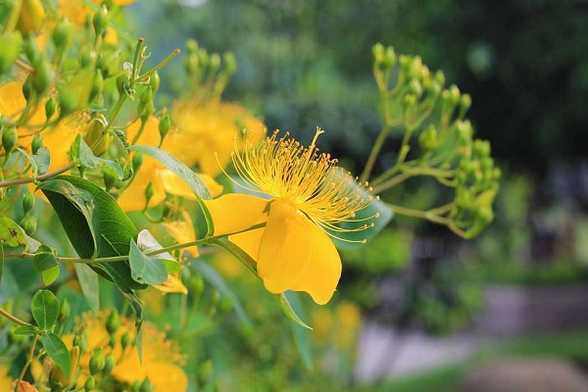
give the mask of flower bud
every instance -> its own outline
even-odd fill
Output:
[[[233,53],[229,52],[226,52],[223,57],[224,62],[225,66],[225,72],[229,75],[233,75],[237,68],[237,62],[235,57]]]
[[[8,127],[3,129],[2,134],[2,145],[6,154],[7,155],[12,152],[16,145],[17,137],[16,128],[12,127]]]
[[[109,338],[108,346],[112,348],[114,348],[116,344],[116,339],[115,335],[110,335]]]
[[[16,61],[20,53],[22,46],[22,38],[20,32],[8,32],[0,35],[0,75],[8,71]]]
[[[372,48],[372,53],[376,64],[380,64],[380,63],[384,62],[385,54],[385,50],[384,46],[380,43],[376,43]]]
[[[25,213],[29,212],[34,206],[35,199],[32,193],[28,191],[25,191],[22,199],[22,203],[23,209]]]
[[[155,110],[153,99],[153,92],[151,87],[147,87],[141,96],[139,104],[139,108],[140,116],[143,121],[147,121],[147,120]]]
[[[38,32],[43,25],[46,17],[44,8],[42,0],[22,0],[22,3],[20,17],[18,23],[18,27],[20,31],[24,33],[33,32]]]
[[[199,49],[198,44],[194,39],[190,39],[186,42],[186,46],[188,53],[188,54],[193,55],[191,54],[196,54],[198,50]]]
[[[192,292],[193,292],[195,296],[199,296],[204,290],[204,282],[203,278],[199,275],[194,275],[191,280]]]
[[[159,124],[160,144],[160,146],[163,142],[168,133],[171,128],[171,118],[168,113],[165,113],[160,120]]]
[[[152,92],[155,93],[159,90],[160,84],[160,77],[158,72],[156,71],[151,74],[149,81]]]
[[[419,143],[422,149],[426,151],[430,151],[435,149],[438,145],[437,131],[433,125],[431,125],[419,135]]]
[[[385,57],[384,62],[385,60],[386,67],[390,68],[394,66],[396,62],[396,55],[394,50],[393,47],[388,47],[385,53]]]
[[[59,316],[61,321],[66,320],[68,319],[71,313],[71,308],[67,299],[64,299],[61,305],[60,310],[60,314]]]
[[[88,66],[92,63],[92,53],[89,51],[83,51],[80,56],[80,64],[82,68],[84,68]]]
[[[111,189],[114,185],[115,184],[117,179],[117,175],[115,171],[112,167],[108,166],[105,166],[102,168],[102,172],[104,184],[107,191]]]
[[[108,20],[107,9],[104,7],[100,7],[100,8],[96,13],[93,18],[93,25],[96,35],[99,36],[103,34],[106,30],[108,24]]]
[[[30,215],[26,215],[22,221],[21,222],[21,226],[24,230],[29,236],[33,235],[36,232],[37,228],[37,218],[34,216]]]
[[[124,351],[129,345],[130,343],[130,337],[126,331],[121,337],[121,346]]]
[[[148,182],[150,183],[146,186],[144,193],[146,201],[145,209],[148,207],[149,203],[149,202],[152,198],[154,194],[154,191],[152,182]]]
[[[99,348],[95,350],[90,359],[89,364],[90,374],[94,375],[98,373],[104,369],[105,365],[105,357],[101,348]]]
[[[153,387],[149,380],[146,377],[143,382],[141,384],[139,391],[142,392],[153,392]]]
[[[65,88],[60,88],[58,91],[58,98],[60,109],[60,113],[59,117],[62,119],[72,113],[77,109],[77,105],[75,96],[74,92],[69,90]]]
[[[217,53],[213,53],[210,57],[210,69],[213,73],[217,71],[220,67],[221,63],[221,59],[219,54]]]
[[[137,173],[143,162],[143,154],[139,152],[135,152],[133,155],[132,160],[132,168],[134,173]]]
[[[113,334],[117,331],[120,326],[121,322],[117,311],[112,311],[109,315],[106,321],[106,327],[107,331],[111,334]]]
[[[97,69],[95,74],[94,77],[90,94],[90,101],[92,101],[101,95],[102,95],[103,91],[104,82],[103,81],[102,71],[98,69]]]
[[[52,40],[56,48],[62,50],[67,47],[70,43],[72,34],[72,28],[71,24],[66,20],[64,20],[58,24],[54,30],[52,36]]]
[[[53,97],[49,97],[46,102],[45,105],[45,110],[46,120],[50,120],[53,115],[55,114],[56,110],[56,103],[54,98]]]
[[[31,149],[33,154],[36,154],[38,151],[43,145],[43,141],[41,135],[37,134],[33,137],[31,144]]]
[[[84,332],[83,331],[81,335],[77,335],[79,336],[78,345],[79,348],[81,353],[85,353],[88,349],[88,337],[86,333]]]
[[[48,62],[44,60],[40,60],[37,65],[35,69],[33,82],[33,86],[38,96],[43,95],[48,89],[51,83],[52,79],[52,71]]]
[[[130,82],[128,74],[124,73],[117,77],[116,82],[118,91],[121,96],[127,94],[129,94],[128,93],[130,89]]]
[[[96,385],[96,383],[95,379],[92,375],[88,377],[84,385],[85,391],[88,392],[89,392],[95,389]]]
[[[114,356],[111,354],[110,354],[106,357],[105,361],[104,372],[106,374],[110,374],[115,366],[116,365]]]
[[[28,101],[32,98],[34,94],[33,79],[34,76],[31,73],[25,80],[22,87],[22,91],[24,98]]]
[[[25,54],[29,61],[33,66],[35,66],[39,60],[40,54],[35,41],[33,35],[28,35],[24,41],[24,50]]]

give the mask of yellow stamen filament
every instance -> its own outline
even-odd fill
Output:
[[[361,231],[374,226],[368,223],[354,228],[338,227],[339,223],[358,222],[373,220],[376,216],[357,218],[356,214],[370,203],[371,197],[357,188],[352,177],[337,167],[337,161],[328,154],[318,152],[316,145],[318,138],[324,131],[318,128],[310,145],[306,148],[287,134],[280,137],[278,131],[255,146],[236,146],[232,159],[236,172],[249,187],[258,189],[274,198],[289,202],[328,232],[352,232]]]

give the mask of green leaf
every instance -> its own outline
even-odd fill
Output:
[[[217,289],[220,294],[227,298],[232,305],[238,317],[247,328],[252,328],[252,324],[237,296],[226,283],[220,274],[217,273],[215,269],[208,264],[198,260],[192,263],[192,267],[201,274],[204,280]]]
[[[138,235],[138,230],[118,205],[112,196],[94,184],[82,178],[69,176],[60,176],[40,183],[40,187],[58,215],[71,243],[80,257],[85,258],[129,255],[129,243]],[[114,282],[118,288],[127,293],[131,293],[135,289],[146,288],[132,279],[130,268],[128,261],[106,263],[92,263],[90,267],[105,278]]]
[[[132,278],[137,282],[151,285],[160,284],[166,281],[168,276],[166,268],[162,262],[155,257],[148,256],[144,254],[133,240],[130,240],[130,246],[129,259]]]
[[[80,135],[78,135],[75,140],[70,152],[72,160],[79,163],[81,167],[88,169],[96,169],[104,166],[108,166],[112,168],[119,179],[123,178],[124,173],[120,165],[114,161],[96,157],[91,149]]]
[[[64,374],[66,379],[68,379],[71,368],[71,361],[70,354],[67,348],[63,342],[58,336],[51,332],[40,336],[40,340],[48,355],[57,365],[61,369]]]
[[[16,247],[27,244],[25,238],[26,238],[24,230],[17,224],[12,220],[5,216],[0,216],[0,244],[4,244],[9,247]]]
[[[32,157],[33,161],[34,161],[37,168],[37,173],[42,174],[46,173],[50,165],[51,160],[49,151],[46,147],[42,146],[37,151]]]
[[[367,199],[372,197],[372,199],[365,208],[357,212],[353,219],[357,222],[346,222],[339,225],[339,227],[350,230],[345,232],[337,231],[332,232],[336,246],[341,249],[345,249],[356,248],[375,236],[382,230],[383,230],[393,217],[393,212],[386,204],[377,198],[373,198],[365,188],[356,182],[351,176],[339,169],[333,170],[331,174],[333,181],[341,181],[346,182],[348,186],[352,188],[352,192]]]
[[[60,273],[60,269],[56,258],[52,252],[48,251],[44,251],[41,253],[36,254],[33,258],[33,265],[37,271],[41,274],[42,281],[45,286],[49,286],[58,278]]]
[[[147,229],[143,229],[139,234],[137,238],[137,245],[142,252],[147,252],[149,251],[162,249],[162,247],[152,234]],[[180,265],[176,258],[168,252],[164,252],[166,253],[161,253],[153,257],[161,261],[165,267],[168,273],[174,273],[180,271]]]
[[[13,332],[15,335],[26,336],[32,336],[36,335],[40,333],[40,330],[34,326],[30,326],[26,325],[28,326],[19,326],[14,329]]]
[[[313,329],[303,321],[296,312],[291,303],[290,300],[292,297],[292,293],[286,292],[280,295],[280,301],[282,309],[286,316],[296,323],[298,325],[309,330]]]
[[[297,349],[305,366],[309,370],[313,368],[313,363],[310,339],[310,333],[307,326],[305,327],[301,326],[297,323],[290,323],[290,327],[291,327]],[[299,314],[304,316],[304,310],[298,293],[290,291],[286,291],[282,295],[289,304],[295,314]]]
[[[55,326],[59,313],[59,302],[56,296],[50,290],[40,290],[32,297],[31,308],[32,315],[38,327],[43,330],[50,330]]]
[[[5,259],[4,248],[2,244],[0,244],[0,283],[1,285],[3,275],[4,273],[4,265]]]
[[[100,306],[99,287],[98,275],[88,266],[84,264],[79,263],[75,263],[74,268],[82,291],[89,307],[94,311],[98,311]]]
[[[132,145],[131,149],[150,156],[161,162],[166,167],[184,180],[198,197],[204,199],[210,199],[211,197],[207,187],[193,171],[183,163],[164,151],[158,148],[142,145]]]

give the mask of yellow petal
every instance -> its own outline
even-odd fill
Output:
[[[163,225],[164,227],[177,243],[184,243],[194,241],[196,237],[194,228],[192,220],[189,214],[184,210],[182,214],[182,219],[175,221],[165,222]],[[198,250],[196,246],[184,249],[187,251],[194,257],[198,256]]]
[[[160,142],[159,125],[159,121],[155,116],[149,117],[142,130],[139,136],[138,134],[141,128],[141,122],[142,121],[138,120],[131,124],[127,129],[127,136],[128,140],[134,144],[139,144],[151,146],[155,147],[159,146]]]
[[[317,304],[326,304],[331,298],[335,290],[340,277],[342,268],[340,258],[334,245],[322,229],[314,224],[293,206],[286,202],[279,200],[274,200],[271,205],[268,221],[259,250],[258,265],[258,274],[263,279],[266,289],[273,293],[281,293],[287,290],[302,291],[308,292]]]
[[[179,278],[173,275],[169,274],[167,279],[164,283],[157,285],[153,285],[153,287],[160,291],[164,293],[176,293],[187,294],[188,292],[187,288],[183,284]]]
[[[235,193],[230,193],[215,199],[204,201],[212,217],[214,225],[214,235],[222,235],[244,230],[253,226],[264,222],[268,219],[265,210],[268,202],[269,201],[255,196]]]
[[[161,167],[158,162],[151,158],[145,157],[142,165],[132,181],[118,198],[118,203],[121,208],[126,211],[141,211],[145,206],[146,202],[145,193],[145,189],[150,182],[153,184],[153,189],[154,193],[149,203],[149,207],[155,206],[163,201],[165,197],[165,192],[158,173]]]
[[[196,200],[194,193],[190,186],[180,177],[173,172],[167,169],[162,169],[159,173],[164,188],[166,192],[171,194],[185,198],[189,200]],[[199,179],[202,181],[209,191],[211,196],[215,197],[222,193],[224,187],[218,183],[210,176],[203,174],[198,174]]]
[[[259,250],[265,228],[261,228],[259,229],[253,230],[230,236],[229,235],[229,240],[240,248],[256,261],[257,261],[259,254]]]

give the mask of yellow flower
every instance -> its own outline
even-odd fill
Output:
[[[306,148],[288,136],[278,138],[277,132],[253,148],[236,151],[233,156],[233,163],[237,172],[251,188],[256,188],[270,196],[270,200],[251,195],[229,194],[205,202],[212,215],[216,236],[244,230],[261,223],[265,223],[265,227],[230,236],[230,240],[237,244],[257,262],[257,271],[267,290],[273,293],[281,293],[287,290],[306,291],[317,304],[325,304],[331,299],[340,277],[342,267],[339,255],[329,236],[345,230],[339,227],[341,223],[355,221],[356,213],[366,207],[370,200],[350,186],[350,176],[336,168],[336,161],[327,154],[317,152],[316,142],[322,131],[318,130],[310,146]],[[365,229],[366,224],[357,229]]]
[[[160,162],[148,156],[144,156],[144,161],[131,183],[120,196],[118,200],[119,205],[126,211],[133,211],[142,210],[145,206],[147,201],[145,197],[145,189],[149,183],[152,183],[154,193],[149,202],[149,207],[156,206],[164,200],[166,192],[172,194],[186,198],[190,200],[195,200],[195,195],[189,186],[178,176],[164,167]],[[155,116],[148,119],[142,132],[136,141],[134,140],[140,129],[140,120],[133,123],[127,130],[128,139],[139,144],[157,147],[160,143],[159,128],[159,121]],[[221,185],[215,182],[213,178],[207,175],[199,174],[200,178],[208,188],[210,192],[213,196],[221,193],[223,189]],[[172,151],[168,149],[166,143],[161,147],[174,155]]]
[[[93,12],[93,9],[87,5],[85,0],[59,0],[59,10],[60,14],[64,16],[71,21],[76,24],[81,25],[85,22],[87,16]],[[113,4],[120,6],[126,6],[134,3],[134,0],[114,0]],[[103,2],[100,0],[93,0],[93,3],[98,6]]]
[[[5,365],[0,365],[0,391],[10,391],[12,387],[12,383],[13,381],[9,375],[8,373],[8,369]]]
[[[88,123],[87,116],[82,113],[78,113],[60,122],[54,127],[45,129],[41,133],[45,147],[50,151],[51,159],[49,170],[55,170],[64,166],[69,163],[69,150],[77,135],[84,131],[85,127]],[[0,86],[0,115],[5,116],[13,121],[17,120],[27,104],[22,92],[23,82],[15,79]],[[32,114],[28,123],[36,127],[30,128],[22,127],[18,129],[19,144],[23,146],[27,151],[30,151],[30,144],[34,133],[39,130],[41,125],[45,123],[45,116],[43,105],[39,105]]]
[[[153,384],[154,390],[159,392],[178,391],[187,391],[188,379],[182,368],[184,360],[176,344],[166,339],[165,334],[157,329],[150,323],[143,323],[143,361],[139,360],[138,352],[133,345],[123,350],[120,342],[123,334],[134,335],[135,327],[131,320],[123,318],[121,325],[115,334],[117,344],[111,349],[107,344],[110,336],[105,327],[108,313],[101,312],[97,314],[87,313],[77,323],[77,327],[88,335],[88,351],[80,357],[79,363],[80,369],[80,375],[77,380],[78,387],[82,387],[89,374],[89,359],[96,348],[103,348],[106,355],[112,353],[116,361],[115,367],[112,372],[112,377],[120,383],[131,384],[137,381],[142,382],[146,377]],[[72,347],[73,335],[62,338],[68,347]]]
[[[226,166],[230,161],[236,135],[239,135],[246,140],[248,145],[254,145],[265,136],[265,125],[242,107],[236,104],[214,100],[203,104],[189,101],[180,101],[175,104],[172,111],[172,117],[175,122],[176,128],[168,137],[164,145],[166,149],[189,166],[197,165],[201,172],[214,177],[221,172],[221,168]]]

